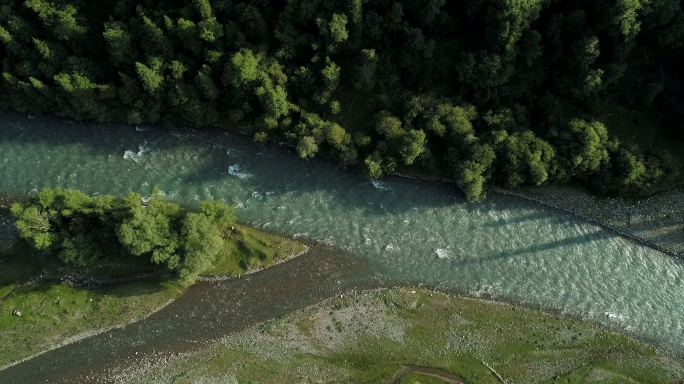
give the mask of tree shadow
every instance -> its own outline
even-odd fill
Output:
[[[523,248],[511,250],[507,250],[493,255],[481,258],[471,258],[459,261],[456,265],[469,265],[475,263],[488,263],[520,256],[539,253],[551,250],[558,248],[567,247],[580,244],[585,244],[606,238],[605,232],[601,231],[597,231],[589,234],[571,237],[566,238],[546,243],[538,244]]]
[[[649,241],[660,245],[671,246],[676,248],[681,245],[684,240],[684,224],[676,225],[671,225],[665,228],[663,228],[655,223],[651,226],[651,230],[659,232],[650,238]]]
[[[127,142],[123,138],[133,137],[130,132],[135,132],[135,127],[131,126],[90,122],[80,122],[52,116],[30,117],[11,111],[0,111],[0,123],[3,127],[0,137],[3,141],[19,143],[42,143],[55,147],[72,145],[76,143],[84,144],[86,149],[92,153],[109,154],[118,153],[119,149],[114,144],[122,145]],[[113,132],[122,133],[128,133],[123,137],[116,137]]]
[[[108,158],[111,166],[112,159],[123,158],[119,161],[137,162],[137,166],[126,167],[124,162],[113,167],[122,173],[110,176],[125,185],[127,179],[140,178],[133,173],[143,173],[150,186],[171,182],[167,174],[156,174],[159,167],[170,167],[178,171],[173,175],[174,185],[197,189],[221,190],[235,178],[248,190],[267,192],[276,195],[290,193],[305,195],[315,191],[324,191],[339,203],[349,207],[366,207],[368,202],[378,198],[397,197],[392,187],[381,187],[390,183],[402,191],[406,185],[413,186],[417,182],[389,176],[374,185],[355,169],[345,169],[336,160],[328,158],[301,159],[291,147],[277,143],[258,145],[245,135],[207,130],[198,131],[183,129],[172,131],[157,127],[138,127],[121,124],[105,124],[93,122],[74,122],[56,117],[29,118],[17,112],[0,112],[0,123],[6,127],[0,133],[0,140],[15,145],[39,144],[47,148],[64,147],[64,151],[71,151],[74,144],[87,156],[96,155],[101,159],[80,159],[78,153],[73,154],[73,166],[68,164],[63,167],[100,173],[105,164],[97,164],[103,158]],[[420,183],[421,187],[438,191],[434,199],[404,199],[401,209],[447,206],[452,204],[465,203],[455,187],[448,183]],[[30,168],[50,163],[50,158],[14,159],[14,161],[36,162],[25,166]],[[236,170],[247,163],[249,167],[244,175]],[[180,200],[191,201],[189,196],[180,196]],[[153,165],[150,161],[160,162]],[[80,182],[76,179],[72,184]]]
[[[539,211],[531,213],[525,215],[514,217],[510,219],[504,218],[499,219],[495,221],[485,224],[484,227],[493,228],[504,226],[507,226],[524,223],[524,222],[542,220],[548,222],[550,221],[557,224],[561,224],[567,222],[567,219],[562,214],[552,215],[545,211]]]

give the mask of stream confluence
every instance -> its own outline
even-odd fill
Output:
[[[372,183],[328,160],[300,160],[288,146],[274,144],[264,148],[239,135],[187,130],[165,130],[149,127],[74,122],[53,118],[30,118],[14,113],[0,112],[0,191],[19,198],[46,187],[77,188],[91,194],[125,194],[130,191],[147,194],[157,185],[170,200],[191,206],[204,199],[219,199],[236,206],[239,219],[259,228],[310,239],[347,251],[344,260],[329,255],[321,259],[323,271],[309,273],[326,276],[318,287],[327,294],[350,288],[394,284],[413,284],[499,298],[562,312],[615,327],[680,354],[684,354],[684,266],[681,261],[566,214],[515,197],[495,195],[480,203],[467,203],[448,185],[391,178]],[[236,313],[218,308],[234,304],[206,293],[203,299],[188,301],[185,297],[142,322],[97,338],[122,337],[117,344],[145,348],[146,353],[157,350],[154,333],[162,334],[167,320],[187,312],[182,302],[205,303],[192,311],[207,315],[185,318],[189,322],[215,321],[208,328],[190,326],[182,340],[209,340],[222,332],[205,330],[215,328]],[[108,353],[88,353],[97,344],[86,340],[67,347],[70,353],[50,352],[4,371],[0,377],[36,372],[39,360],[59,369],[60,359],[91,355],[100,360],[119,354],[114,341]],[[211,291],[206,284],[191,288],[186,296],[196,295],[193,291]],[[317,263],[316,257],[308,257],[299,262]],[[225,294],[225,288],[215,288],[214,296]],[[326,257],[334,268],[326,270]]]

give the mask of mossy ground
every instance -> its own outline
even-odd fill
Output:
[[[248,330],[226,338],[209,349],[176,358],[167,363],[130,376],[133,383],[167,382],[182,383],[205,382],[339,382],[372,383],[388,382],[403,367],[413,365],[435,368],[461,376],[469,383],[499,383],[498,379],[482,362],[489,364],[509,383],[535,383],[550,382],[569,383],[590,382],[613,383],[637,382],[652,383],[674,383],[684,377],[684,367],[681,360],[664,356],[651,347],[596,325],[561,316],[507,304],[458,297],[429,291],[407,288],[396,288],[337,298],[280,319],[255,326]],[[435,377],[417,374],[403,378],[404,382],[434,382]]]

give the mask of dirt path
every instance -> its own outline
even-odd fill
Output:
[[[469,384],[463,377],[449,372],[434,368],[417,366],[407,366],[402,369],[395,374],[389,383],[395,384],[399,383],[402,377],[410,373],[415,372],[438,377],[452,383],[465,384]]]

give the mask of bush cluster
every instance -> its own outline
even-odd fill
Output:
[[[92,197],[76,190],[46,189],[31,196],[26,202],[12,204],[11,211],[17,220],[16,224],[21,236],[27,240],[37,249],[75,267],[84,267],[109,257],[142,257],[173,272],[184,282],[193,282],[200,273],[211,267],[219,252],[225,249],[224,243],[235,220],[234,209],[218,201],[203,201],[198,212],[186,211],[176,204],[167,202],[156,188],[151,197],[144,198],[132,192],[122,199],[108,195]]]

